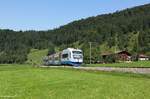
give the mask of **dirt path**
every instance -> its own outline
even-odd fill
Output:
[[[150,68],[125,68],[111,67],[77,67],[63,66],[40,66],[43,67],[57,68],[72,68],[80,70],[89,70],[102,71],[110,71],[123,72],[128,72],[142,74],[150,74]]]

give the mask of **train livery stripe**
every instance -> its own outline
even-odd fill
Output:
[[[78,62],[66,61],[62,61],[61,64],[64,65],[70,65],[75,66],[79,66],[83,63],[82,62]]]

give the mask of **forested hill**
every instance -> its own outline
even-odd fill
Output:
[[[141,53],[149,53],[150,51],[150,4],[140,6],[125,10],[116,12],[111,14],[106,14],[88,18],[73,22],[56,29],[47,31],[20,31],[18,32],[10,30],[0,30],[0,63],[22,63],[26,61],[27,59],[27,55],[30,51],[30,49],[45,49],[49,48],[51,53],[55,50],[53,50],[54,47],[57,51],[67,47],[78,47],[84,50],[84,55],[86,60],[88,57],[89,46],[88,42],[93,42],[93,55],[97,55],[104,52],[108,51],[115,52],[113,51],[124,50],[129,50],[127,51],[134,53],[132,54]]]

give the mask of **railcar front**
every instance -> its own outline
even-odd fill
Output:
[[[61,64],[64,65],[78,66],[80,66],[83,62],[83,57],[82,50],[79,49],[69,48],[67,49],[66,49],[62,51],[61,60]]]

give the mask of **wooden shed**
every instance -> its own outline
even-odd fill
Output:
[[[138,60],[142,61],[146,61],[149,60],[149,56],[143,54],[139,54],[138,56]]]

